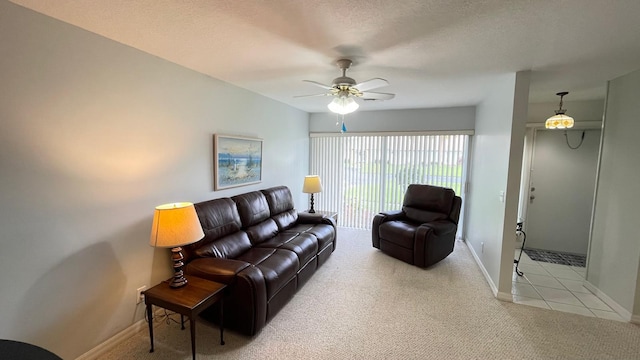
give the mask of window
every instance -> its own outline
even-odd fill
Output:
[[[431,134],[415,133],[409,134],[343,134],[312,134],[310,141],[310,172],[319,175],[323,183],[323,192],[316,195],[316,208],[323,210],[334,210],[339,212],[339,226],[367,229],[371,227],[373,216],[381,211],[400,209],[407,186],[413,183],[418,183],[449,187],[462,197],[466,180],[469,134],[465,133]],[[459,229],[462,228],[462,216]]]

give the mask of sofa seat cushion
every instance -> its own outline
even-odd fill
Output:
[[[379,234],[380,238],[387,240],[405,248],[413,249],[414,240],[414,236],[417,226],[408,222],[402,221],[391,221],[383,223],[379,227]]]
[[[259,247],[277,248],[286,249],[292,251],[297,255],[301,266],[302,266],[311,260],[318,252],[318,243],[315,236],[305,233],[299,234],[288,232],[284,232],[267,241],[260,244]]]
[[[306,232],[312,229],[314,225],[315,224],[311,224],[299,223],[301,224],[296,224],[290,227],[283,231],[286,232],[301,233]]]
[[[296,276],[297,272],[300,268],[300,264],[297,256],[293,251],[282,249],[266,248],[254,247],[237,258],[237,260],[244,261],[252,264],[262,272],[265,281],[267,293],[267,300],[270,300],[283,287],[292,279]]]
[[[326,224],[314,224],[311,229],[307,230],[308,233],[313,234],[317,238],[318,242],[318,248],[321,250],[328,246],[335,238],[335,229],[333,226]]]

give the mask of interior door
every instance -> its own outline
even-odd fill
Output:
[[[596,170],[601,130],[568,130],[566,139],[563,130],[538,130],[535,136],[527,213],[525,227],[527,236],[526,247],[531,248],[585,255],[587,254],[590,223],[595,186]],[[576,147],[580,142],[583,131],[585,135],[581,145],[576,150],[569,147]]]

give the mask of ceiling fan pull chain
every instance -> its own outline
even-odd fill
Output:
[[[347,132],[347,130],[344,120],[344,114],[340,116],[342,116],[342,122],[341,133],[343,133],[343,134]]]

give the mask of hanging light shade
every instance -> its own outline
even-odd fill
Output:
[[[566,114],[566,109],[562,109],[563,103],[563,97],[569,93],[567,92],[560,92],[555,95],[560,96],[560,100],[559,109],[555,111],[555,115],[547,119],[545,123],[545,128],[550,129],[566,129],[574,127],[574,119]]]
[[[353,112],[359,108],[359,104],[350,96],[340,96],[334,98],[328,105],[329,110],[335,113],[343,115],[348,114]]]

